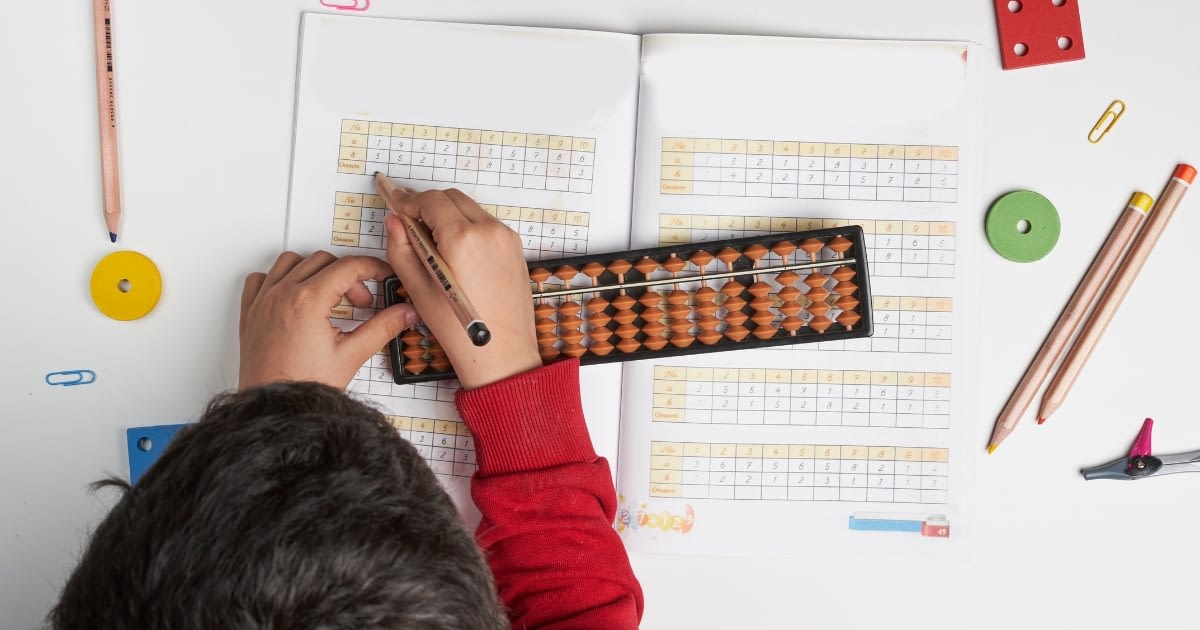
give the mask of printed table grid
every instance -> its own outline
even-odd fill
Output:
[[[591,193],[596,141],[590,138],[506,131],[496,131],[347,119],[342,119],[339,146],[338,173],[370,175],[377,171],[394,178],[583,193]]]
[[[651,445],[650,496],[677,498],[760,500],[884,502],[897,503],[945,504],[947,499],[949,448],[796,444],[768,444],[671,442],[653,441]]]
[[[390,424],[395,427],[400,436],[412,444],[421,456],[428,463],[435,474],[459,477],[470,477],[476,470],[476,455],[471,434],[464,424],[458,420],[442,420],[390,415],[386,417]]]
[[[840,350],[940,354],[952,353],[952,339],[953,299],[948,297],[894,296],[873,295],[872,299],[874,331],[871,337],[823,342],[817,342],[816,347],[821,350]],[[785,347],[778,347],[771,350],[788,349]]]
[[[945,373],[795,369],[725,368],[701,368],[655,365],[652,416],[654,422],[702,424],[844,426],[947,429],[950,423],[950,375]]]
[[[661,194],[792,198],[875,200],[914,202],[957,202],[958,148],[952,146],[864,144],[705,138],[666,138],[662,139],[660,186]]]
[[[659,245],[714,241],[789,232],[858,225],[862,226],[871,276],[919,278],[954,278],[956,222],[853,219],[828,219],[730,215],[662,214],[660,218]],[[768,261],[776,255],[768,254]]]
[[[480,204],[481,208],[520,234],[527,257],[554,257],[586,253],[590,214],[582,212],[486,204]],[[340,192],[335,193],[331,245],[372,249],[381,252],[386,251],[387,239],[382,222],[387,210],[382,198],[375,194]]]

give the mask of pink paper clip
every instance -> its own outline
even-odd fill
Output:
[[[320,0],[320,5],[327,7],[347,11],[366,11],[370,5],[370,0]]]

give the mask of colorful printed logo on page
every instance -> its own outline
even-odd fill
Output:
[[[627,531],[636,532],[641,529],[656,530],[666,533],[673,532],[681,534],[686,534],[690,532],[695,524],[696,516],[694,509],[690,504],[684,504],[684,515],[676,514],[667,509],[653,510],[644,502],[637,503],[627,500],[622,494],[619,498],[620,508],[617,515],[616,528],[619,533]]]

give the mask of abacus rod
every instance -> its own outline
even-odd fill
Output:
[[[591,286],[551,291],[535,292],[531,295],[535,298],[546,298],[602,291],[625,289],[704,280],[711,280],[748,275],[767,274],[792,270],[809,269],[858,263],[857,258],[843,258],[821,261],[815,261],[770,267],[754,268],[737,271],[720,272],[684,277],[674,277],[606,285]]]

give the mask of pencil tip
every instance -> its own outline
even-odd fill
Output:
[[[1037,422],[1037,424],[1041,425],[1044,424],[1044,423],[1046,419],[1045,417],[1038,417]]]
[[[110,232],[109,235],[112,243],[116,243],[117,239],[117,234],[113,232]]]
[[[987,451],[989,455],[993,454],[996,449],[998,448],[998,444],[992,443],[994,444],[989,444]]]

